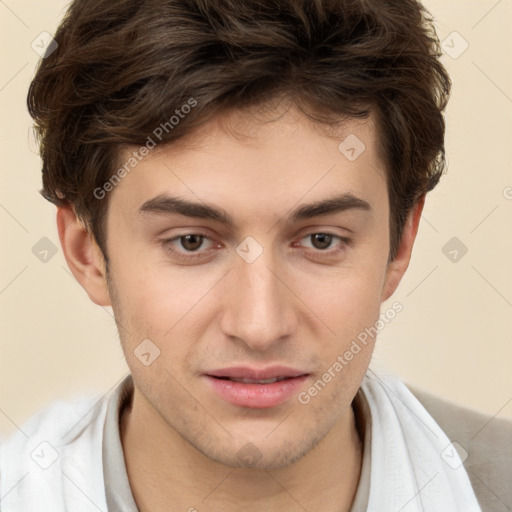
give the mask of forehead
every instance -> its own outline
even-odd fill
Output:
[[[248,219],[256,215],[261,221],[265,217],[279,216],[302,201],[306,203],[343,193],[350,193],[382,209],[388,201],[384,164],[380,157],[374,119],[349,119],[334,127],[318,124],[293,107],[285,112],[268,112],[264,115],[250,115],[244,111],[230,111],[217,116],[184,138],[152,149],[123,178],[111,193],[111,207],[127,214],[135,213],[147,200],[166,194],[214,204]],[[129,159],[137,147],[131,147],[121,155],[120,166]]]

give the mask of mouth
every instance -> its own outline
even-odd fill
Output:
[[[214,392],[222,399],[235,406],[258,409],[275,407],[285,402],[299,391],[310,374],[293,368],[275,366],[266,368],[242,367],[233,367],[207,372],[204,376]]]
[[[230,377],[213,377],[223,380],[228,380],[233,382],[237,382],[247,384],[258,384],[262,385],[267,384],[271,384],[275,382],[278,382],[289,379],[291,377],[277,377],[265,379],[252,379],[248,378]]]

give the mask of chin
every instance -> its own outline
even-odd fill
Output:
[[[275,439],[273,442],[268,439],[261,439],[252,441],[242,440],[233,440],[227,447],[216,443],[215,446],[203,447],[194,444],[195,448],[211,460],[226,466],[234,468],[241,468],[267,470],[271,470],[286,467],[296,462],[302,458],[313,448],[319,443],[321,439],[318,435],[307,439]]]

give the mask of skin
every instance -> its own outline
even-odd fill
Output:
[[[95,303],[113,306],[122,346],[135,383],[133,402],[122,414],[121,435],[132,493],[141,511],[272,511],[276,510],[349,511],[358,485],[363,448],[351,404],[364,377],[374,346],[374,339],[305,406],[294,396],[283,404],[267,409],[250,409],[229,404],[206,385],[204,371],[242,365],[261,367],[276,364],[294,367],[310,374],[300,391],[307,390],[346,351],[358,334],[377,322],[382,302],[393,294],[407,268],[423,206],[423,197],[409,214],[396,259],[389,264],[389,204],[384,169],[373,119],[348,121],[327,132],[293,108],[264,119],[234,111],[221,114],[187,138],[152,151],[110,194],[107,222],[109,266],[108,281],[101,250],[70,208],[59,208],[57,216],[60,238],[70,269]],[[163,193],[223,209],[234,219],[234,227],[212,220],[138,210],[145,202]],[[286,216],[297,207],[348,192],[370,204],[370,211],[355,208],[289,223]],[[352,163],[338,149],[338,144],[353,133],[366,145],[366,150]],[[235,252],[238,245],[250,235],[264,250],[256,260],[249,264]],[[150,339],[160,350],[160,356],[146,367],[133,353],[143,339]],[[193,260],[178,237],[199,232],[208,236]],[[328,249],[318,248],[311,236],[316,233],[335,234]],[[250,464],[240,458],[240,450],[249,443],[259,456]]]

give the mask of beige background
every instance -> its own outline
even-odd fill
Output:
[[[447,147],[450,170],[436,190],[429,195],[410,268],[393,299],[402,302],[404,309],[381,333],[372,365],[387,368],[407,381],[440,395],[497,416],[512,418],[512,172],[512,36],[512,0],[429,0],[425,3],[436,19],[440,37],[447,40],[451,54],[461,53],[463,41],[450,33],[458,32],[470,46],[457,58],[443,56],[454,83],[453,94],[448,113]],[[70,399],[89,392],[106,392],[127,373],[110,310],[95,306],[69,273],[60,249],[46,264],[37,259],[31,249],[44,236],[58,246],[54,207],[39,196],[41,163],[29,131],[30,121],[25,105],[26,92],[39,57],[30,45],[42,31],[54,32],[67,2],[56,0],[0,1],[0,42],[1,46],[0,87],[1,124],[0,223],[2,246],[0,272],[0,434],[7,435],[34,413],[55,398]],[[441,250],[452,237],[457,237],[469,251],[455,264]]]

